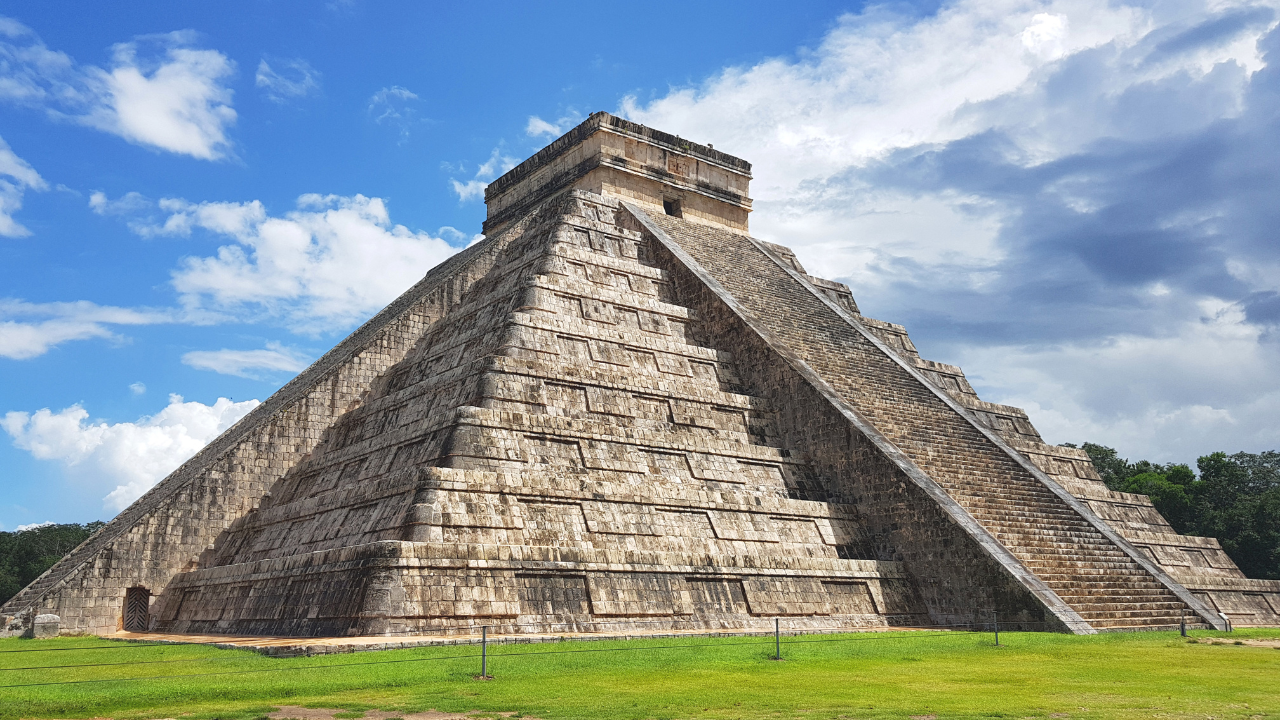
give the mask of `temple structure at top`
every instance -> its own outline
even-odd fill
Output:
[[[490,184],[484,192],[488,215],[483,227],[486,235],[494,235],[550,197],[571,188],[602,196],[623,199],[657,212],[697,222],[713,224],[745,232],[752,203],[747,193],[751,175],[751,163],[713,149],[606,113],[595,113],[587,120]]]

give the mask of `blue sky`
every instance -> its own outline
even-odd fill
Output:
[[[1276,239],[1280,38],[1275,3],[1121,3],[993,1],[919,5],[798,4],[781,12],[771,3],[536,6],[531,4],[311,3],[134,4],[125,12],[86,2],[0,6],[0,361],[0,527],[108,518],[480,230],[483,185],[591,112],[602,108],[744,157],[755,164],[753,233],[795,248],[812,273],[849,282],[867,315],[906,324],[925,357],[963,365],[985,399],[1024,406],[1050,442],[1102,441],[1133,457],[1189,462],[1209,451],[1280,448],[1280,244]]]

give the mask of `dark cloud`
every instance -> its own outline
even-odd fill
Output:
[[[1245,298],[1241,303],[1250,322],[1262,325],[1280,326],[1280,293],[1272,291],[1254,293]]]
[[[1254,6],[1255,7],[1234,8],[1216,16],[1207,19],[1160,42],[1156,46],[1153,55],[1158,56],[1178,55],[1205,47],[1217,46],[1234,39],[1247,30],[1263,27],[1271,23],[1275,16],[1274,10],[1268,7]]]
[[[1026,407],[1048,441],[1105,441],[1131,456],[1185,462],[1218,449],[1268,450],[1280,441],[1280,300],[1280,202],[1280,42],[1275,9],[1189,2],[1130,5],[1103,0],[1068,6],[980,0],[952,0],[930,18],[889,18],[871,11],[836,27],[813,54],[729,70],[697,87],[678,89],[644,107],[623,103],[642,122],[724,144],[756,162],[754,233],[792,247],[813,273],[848,281],[865,313],[906,325],[924,357],[962,365],[985,399]]]
[[[892,296],[877,302],[903,321],[937,339],[971,343],[1086,341],[1123,333],[1158,334],[1185,320],[1197,298],[1211,296],[1242,303],[1249,322],[1271,323],[1279,312],[1275,292],[1262,292],[1239,273],[1237,268],[1280,264],[1280,202],[1280,124],[1275,113],[1280,74],[1270,66],[1245,81],[1241,115],[1176,134],[1125,132],[1137,120],[1125,120],[1117,133],[1050,162],[1027,165],[1010,130],[992,130],[940,146],[900,150],[877,163],[830,180],[833,187],[872,186],[914,193],[960,193],[996,201],[1006,213],[999,240],[1006,256],[993,268],[995,279],[975,289],[901,261],[882,268],[901,280],[889,286]],[[1226,62],[1198,80],[1136,86],[1117,99],[1111,111],[1161,124],[1159,112],[1240,86],[1242,68]],[[1272,17],[1270,10],[1235,13],[1201,25],[1161,44],[1162,52],[1186,51]],[[1063,64],[1059,74],[1076,76],[1058,90],[1071,96],[1090,62],[1086,56]],[[1268,60],[1279,59],[1280,34],[1274,31],[1262,40]],[[1050,88],[1061,79],[1057,74],[1045,82]]]

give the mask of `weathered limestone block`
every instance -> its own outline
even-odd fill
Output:
[[[60,619],[58,615],[50,614],[38,614],[34,618],[31,626],[30,637],[37,638],[44,638],[57,637],[59,633],[60,623]]]
[[[18,637],[27,636],[31,629],[35,615],[34,610],[30,610],[14,615],[0,615],[0,637]]]

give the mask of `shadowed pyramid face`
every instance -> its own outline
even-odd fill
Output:
[[[1280,624],[1280,581],[1246,580],[1213,539],[1177,536],[1145,497],[1108,491],[1081,450],[1045,444],[1021,409],[980,401],[959,367],[922,359],[901,326],[863,317],[845,285],[809,275],[788,249],[747,236],[749,163],[600,112],[488,187],[487,239],[455,255],[5,605],[5,614],[57,613],[63,632],[110,632],[121,627],[246,634],[331,635],[454,632],[474,627],[545,632],[600,629],[602,621],[647,629],[744,627],[781,615],[794,627],[983,623],[1075,631],[1176,626],[1183,614],[1225,628],[1220,611],[1249,624]]]

